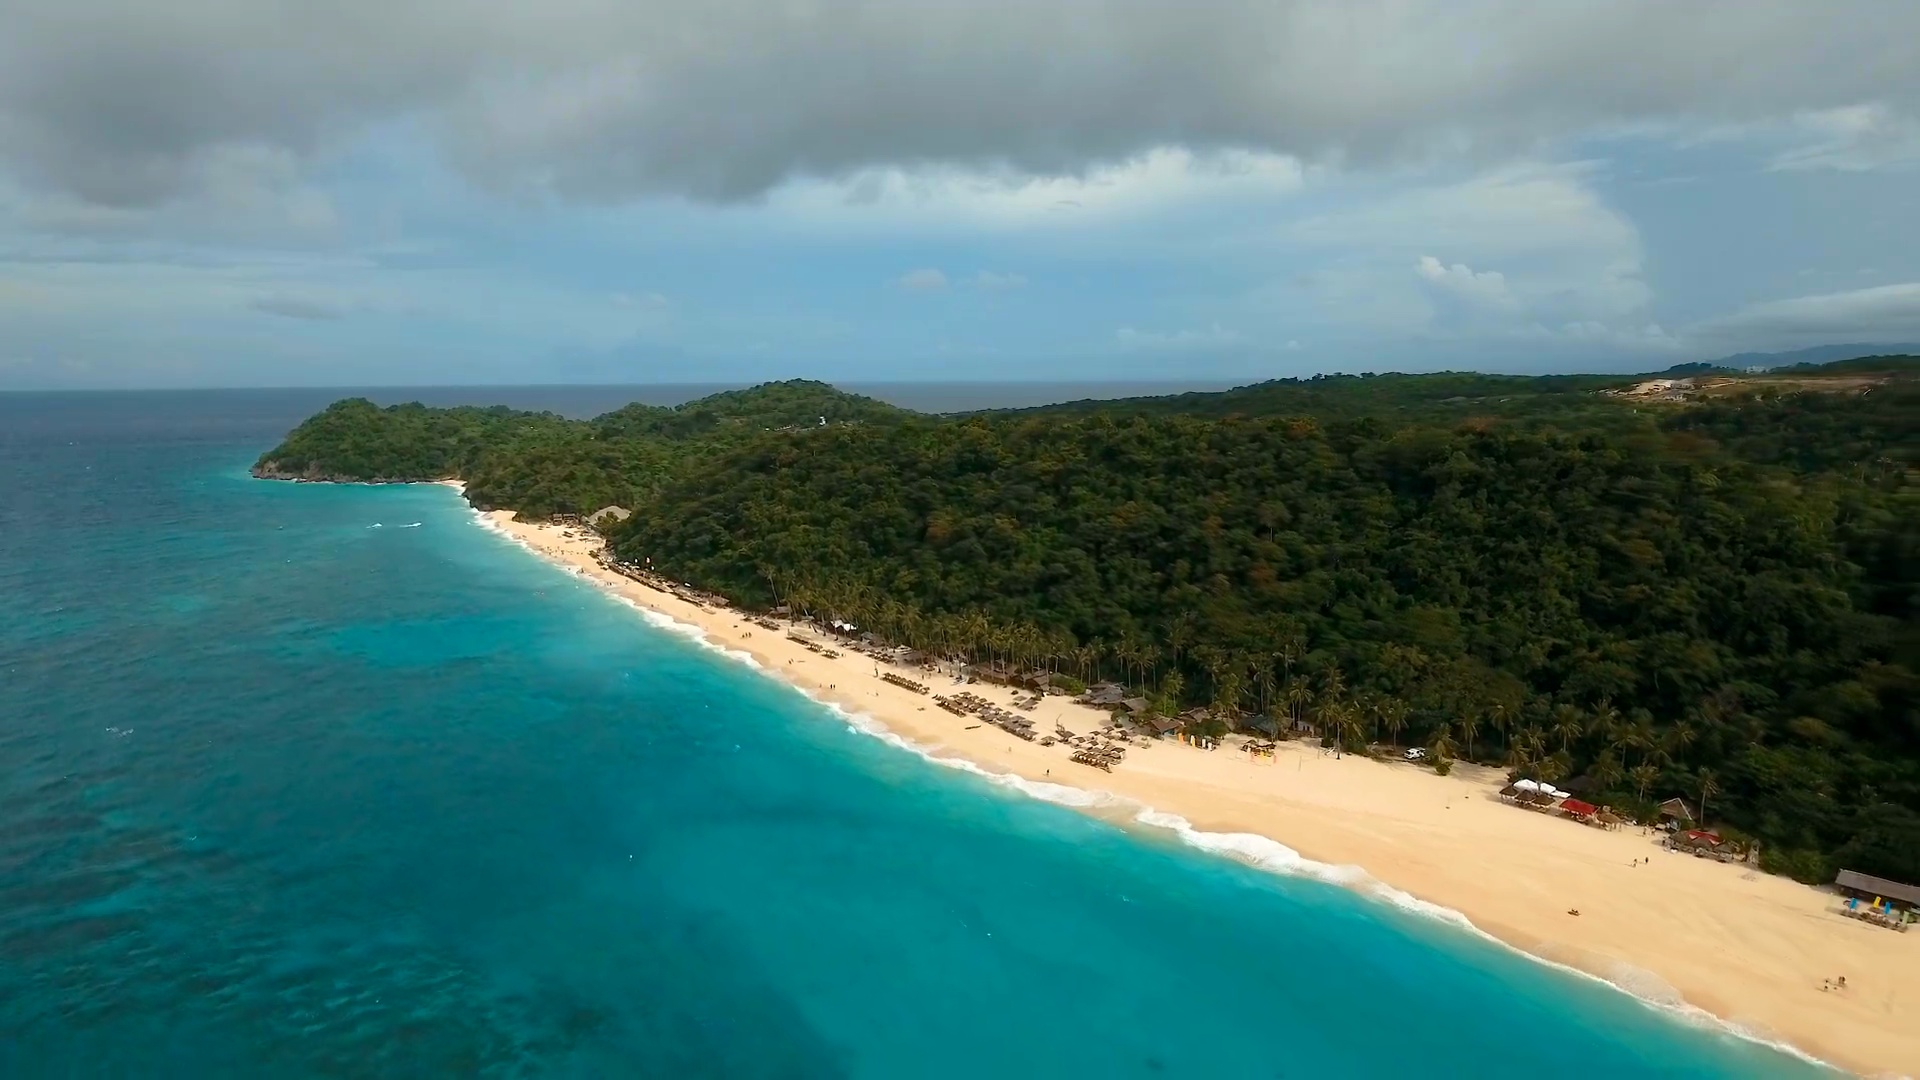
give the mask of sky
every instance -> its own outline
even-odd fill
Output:
[[[1608,0],[895,0],[329,0],[0,0],[0,389],[310,385],[1096,379],[1243,381],[1327,371],[1646,371],[1737,352],[1920,339],[1920,7],[1900,0]]]

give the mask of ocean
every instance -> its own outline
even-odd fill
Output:
[[[1119,816],[1089,816],[923,757],[636,612],[482,528],[448,488],[288,485],[248,478],[251,460],[330,393],[0,394],[0,1077],[406,1076],[717,1077],[1790,1077],[1832,1075],[1797,1058],[1670,1015],[1588,979],[1540,965],[1440,919],[1313,879],[1264,871]]]

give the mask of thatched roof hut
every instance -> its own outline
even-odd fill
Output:
[[[616,505],[609,505],[587,516],[586,520],[589,525],[597,526],[621,522],[631,517],[632,511]]]

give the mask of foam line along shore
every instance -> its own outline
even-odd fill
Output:
[[[1061,747],[1044,747],[942,710],[928,696],[884,680],[873,659],[853,652],[831,658],[729,609],[701,605],[611,572],[596,562],[599,540],[582,530],[513,520],[510,512],[474,512],[481,524],[707,644],[751,663],[905,748],[1090,813],[1175,831],[1183,841],[1277,872],[1315,877],[1491,936],[1541,960],[1596,977],[1686,1020],[1723,1023],[1740,1034],[1869,1075],[1913,1075],[1920,1069],[1920,965],[1912,940],[1833,915],[1834,898],[1784,878],[1664,852],[1653,836],[1634,828],[1608,832],[1517,810],[1496,799],[1501,773],[1462,764],[1447,778],[1408,764],[1323,755],[1317,746],[1283,741],[1270,759],[1255,759],[1229,744],[1208,752],[1165,739],[1133,752],[1110,774],[1072,762]],[[1086,733],[1108,724],[1106,712],[1050,697],[1032,714],[1038,724]],[[1002,687],[966,687],[1004,707],[1016,696]],[[1824,980],[1848,978],[1844,994],[1822,990]]]

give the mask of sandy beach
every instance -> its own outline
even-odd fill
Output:
[[[1043,747],[940,709],[929,698],[881,681],[872,658],[853,652],[829,660],[727,609],[702,607],[601,568],[593,558],[600,542],[582,530],[513,521],[509,512],[491,512],[487,521],[548,560],[590,577],[635,603],[697,628],[715,645],[751,654],[766,669],[821,699],[869,716],[893,732],[940,756],[965,758],[989,770],[1107,793],[1186,819],[1198,831],[1266,836],[1317,862],[1344,869],[1332,875],[1360,889],[1390,888],[1464,915],[1479,929],[1529,953],[1604,978],[1644,998],[1694,1008],[1863,1075],[1920,1074],[1920,935],[1895,933],[1841,917],[1834,896],[1787,879],[1661,850],[1656,835],[1633,827],[1611,833],[1507,806],[1494,796],[1504,777],[1494,770],[1462,765],[1446,778],[1414,765],[1326,755],[1315,744],[1283,743],[1272,761],[1254,761],[1233,742],[1208,752],[1167,739],[1133,751],[1111,774],[1071,762],[1063,746]],[[1059,723],[1079,734],[1107,725],[1107,714],[1051,696],[1031,716],[1043,732]],[[1004,689],[976,684],[966,689],[1005,705],[1016,696]],[[901,670],[943,693],[951,680]],[[1823,991],[1823,980],[1845,975],[1845,991]]]

